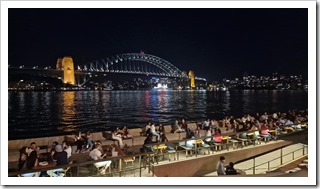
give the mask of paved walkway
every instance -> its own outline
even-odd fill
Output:
[[[299,144],[294,144],[286,147],[281,150],[281,149],[258,157],[257,158],[248,160],[234,165],[235,169],[241,170],[245,172],[247,176],[248,175],[252,175],[255,170],[255,174],[263,174],[267,172],[265,171],[272,170],[281,166],[281,158],[277,158],[282,156],[281,155],[281,151],[284,156],[283,156],[282,160],[282,164],[284,164],[288,163],[294,159],[292,158],[296,159],[302,156],[303,156],[303,149],[301,149],[304,145],[305,144],[297,143]],[[217,176],[217,175],[216,171],[205,175],[206,176]],[[305,154],[307,154],[307,145],[305,149]],[[256,167],[253,171],[254,162]],[[270,161],[270,163],[266,162]]]

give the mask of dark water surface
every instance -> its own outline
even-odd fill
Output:
[[[91,129],[95,131],[111,130],[111,127],[121,126],[126,123],[129,127],[144,127],[150,120],[159,123],[170,124],[176,119],[186,118],[189,121],[201,121],[207,118],[220,118],[227,115],[241,116],[246,113],[264,112],[287,111],[290,109],[306,109],[308,100],[307,91],[274,91],[252,90],[236,91],[217,92],[195,91],[75,91],[55,92],[51,91],[45,92],[9,92],[9,139],[27,138],[68,134],[72,133],[77,130],[84,131]]]

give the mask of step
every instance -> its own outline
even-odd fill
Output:
[[[303,168],[307,166],[309,164],[305,163],[301,163],[300,165],[299,163],[299,167],[303,167]]]
[[[298,167],[297,167],[292,170],[295,170],[300,171],[302,169]]]
[[[308,159],[306,159],[302,161],[304,162],[302,163],[308,163]]]
[[[293,169],[291,170],[285,171],[285,173],[293,173],[298,171]]]

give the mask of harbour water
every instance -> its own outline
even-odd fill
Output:
[[[14,139],[39,137],[70,134],[76,131],[101,131],[110,130],[114,127],[126,125],[131,128],[136,127],[143,127],[150,121],[157,123],[172,124],[174,120],[184,118],[189,121],[202,121],[207,118],[218,119],[228,115],[241,116],[246,113],[253,114],[257,112],[284,112],[290,109],[307,109],[308,95],[307,91],[284,91],[244,90],[222,91],[211,92],[207,91],[161,91],[149,90],[147,91],[55,91],[9,92],[9,122],[8,126],[9,136],[9,140]]]

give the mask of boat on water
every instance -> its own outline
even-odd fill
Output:
[[[168,90],[168,88],[167,84],[164,84],[158,83],[157,86],[156,86],[152,89],[159,90]]]

